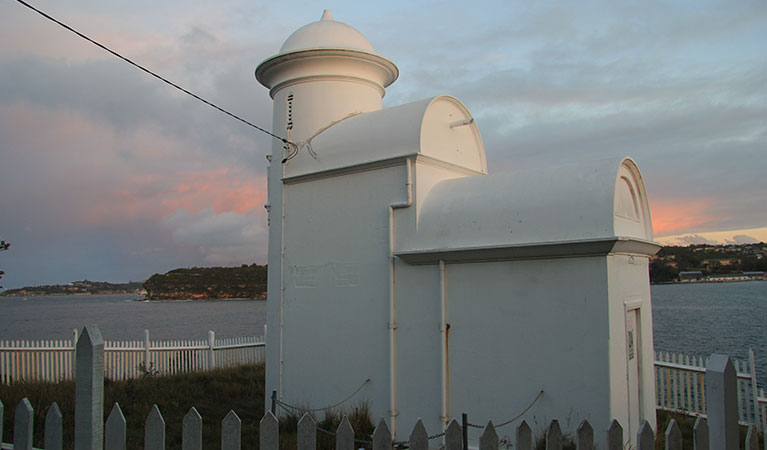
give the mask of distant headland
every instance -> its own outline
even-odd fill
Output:
[[[250,264],[236,267],[178,268],[163,274],[155,274],[143,282],[114,283],[83,280],[61,285],[30,286],[1,292],[0,296],[17,297],[67,295],[125,294],[144,294],[148,300],[226,299],[240,298],[255,299],[265,299],[267,287],[267,265]],[[748,244],[665,246],[651,260],[649,273],[651,283],[721,282],[765,279],[767,271],[767,243]]]
[[[15,297],[46,296],[90,295],[109,294],[128,294],[132,293],[143,294],[144,290],[142,282],[114,283],[83,280],[60,285],[53,285],[31,286],[15,289],[10,289],[1,293],[0,296]]]
[[[17,289],[10,289],[0,294],[0,296],[15,297],[117,294],[143,294],[147,300],[230,299],[239,298],[266,299],[267,267],[264,265],[250,264],[237,267],[179,268],[163,274],[154,274],[145,281],[141,282],[115,283],[90,281],[86,280],[59,285],[30,286]]]
[[[267,266],[253,264],[237,267],[220,267],[176,269],[164,274],[155,274],[143,283],[147,300],[213,299],[231,299],[236,298],[265,299],[267,284]]]

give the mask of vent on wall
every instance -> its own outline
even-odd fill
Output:
[[[292,130],[293,126],[293,100],[294,96],[292,93],[287,96],[287,119],[286,124],[287,122],[286,129],[288,130]]]

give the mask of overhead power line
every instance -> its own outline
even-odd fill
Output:
[[[223,113],[272,137],[279,140],[285,144],[295,146],[286,139],[252,123],[221,107],[176,84],[139,64],[109,48],[40,10],[23,0],[16,0],[16,1],[62,27],[126,62],[171,86],[210,106]]]

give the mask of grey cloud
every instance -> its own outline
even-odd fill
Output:
[[[734,235],[732,240],[726,239],[726,244],[748,244],[759,243],[760,241],[750,236],[746,235]]]
[[[217,214],[208,208],[195,214],[184,211],[178,211],[164,221],[166,227],[171,230],[174,241],[184,244],[195,246],[209,264],[219,264],[228,265],[254,262],[264,260],[266,256],[265,248],[263,244],[266,240],[267,231],[265,218],[257,212],[251,212],[247,214],[239,214],[232,212]]]
[[[680,245],[684,246],[691,245],[701,245],[703,244],[716,245],[720,243],[706,238],[697,234],[692,235],[687,235],[680,237],[676,238],[676,245]]]

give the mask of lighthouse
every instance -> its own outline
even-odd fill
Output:
[[[345,400],[341,408],[367,402],[376,421],[384,417],[397,440],[406,438],[419,417],[431,432],[440,432],[450,418],[467,413],[473,423],[500,422],[527,408],[523,419],[577,417],[605,429],[615,417],[632,437],[643,419],[655,424],[652,325],[648,261],[661,247],[654,242],[644,183],[636,163],[625,156],[567,165],[555,160],[540,168],[488,175],[484,146],[472,113],[457,99],[446,94],[384,109],[381,100],[398,75],[396,64],[379,54],[361,33],[325,11],[320,20],[300,28],[287,38],[279,52],[256,67],[256,79],[268,89],[274,102],[273,132],[288,142],[275,142],[268,160],[269,268],[267,311],[266,390],[284,402],[318,409]]]

